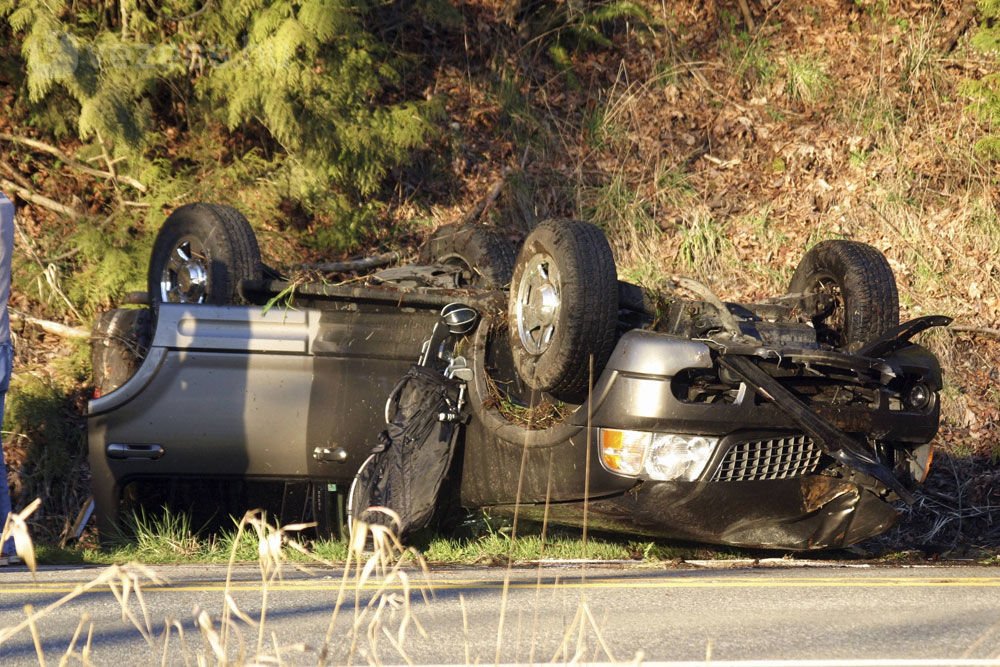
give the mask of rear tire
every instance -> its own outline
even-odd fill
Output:
[[[804,255],[795,272],[789,286],[789,293],[813,294],[824,293],[834,296],[832,309],[812,319],[820,342],[848,350],[855,350],[899,324],[899,305],[897,288],[892,270],[883,254],[873,247],[860,242],[841,240],[828,240],[817,244]]]
[[[197,303],[223,305],[241,302],[239,288],[241,280],[260,280],[264,272],[256,237],[249,223],[243,215],[233,208],[214,204],[195,203],[179,207],[168,217],[155,240],[151,257],[148,278],[150,302],[156,304],[164,302]]]
[[[420,251],[420,262],[431,264],[442,264],[460,269],[459,286],[489,289],[501,289],[510,284],[515,260],[515,251],[512,243],[492,229],[471,225],[450,224],[438,228]]]
[[[558,220],[543,222],[529,234],[517,258],[510,292],[508,317],[510,341],[514,364],[520,376],[531,389],[550,392],[558,398],[576,402],[585,397],[591,381],[589,360],[593,360],[594,379],[603,369],[613,349],[618,315],[618,282],[612,251],[604,234],[597,226],[581,221]]]
[[[116,309],[102,313],[95,322],[91,340],[91,357],[95,389],[95,398],[105,395],[115,390],[132,377],[144,359],[149,348],[151,333],[151,313],[147,308],[140,309]]]

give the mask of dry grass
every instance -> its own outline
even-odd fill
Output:
[[[563,422],[568,415],[567,406],[559,402],[554,402],[544,397],[536,404],[524,405],[510,398],[507,392],[491,377],[487,376],[486,380],[489,393],[488,397],[484,402],[484,409],[496,409],[505,419],[511,423],[520,425],[532,430],[540,430],[548,428]]]
[[[147,648],[134,654],[134,661],[210,665],[311,664],[414,664],[410,651],[417,640],[425,647],[433,641],[420,618],[436,601],[428,569],[421,554],[402,545],[389,527],[355,522],[345,562],[335,563],[320,557],[294,538],[306,525],[275,526],[264,521],[259,511],[248,512],[239,524],[223,588],[220,614],[195,607],[190,620],[157,617],[156,599],[146,589],[168,587],[171,583],[152,569],[139,563],[111,566],[43,608],[25,607],[23,619],[0,628],[0,644],[28,636],[35,647],[38,663],[97,665],[107,659],[96,646],[102,638],[94,618],[82,615],[65,650],[58,657],[43,651],[40,629],[57,610],[95,592],[110,592],[115,601],[115,613],[135,631]],[[561,636],[540,641],[537,628],[527,629],[507,623],[510,572],[508,568],[496,624],[497,637],[496,662],[513,651],[518,657],[528,650],[531,662],[546,660],[554,662],[612,661],[616,660],[585,597],[581,596],[575,612],[565,623]],[[292,565],[290,557],[322,567],[321,579],[331,579],[330,572],[339,572],[339,584],[333,592],[326,630],[317,640],[315,630],[303,631],[293,638],[282,636],[269,618],[273,589],[283,583],[283,572]],[[244,603],[259,605],[260,612],[247,612],[237,600],[238,580],[233,576],[239,550],[246,541],[255,546],[260,577],[259,600],[242,599]],[[9,532],[18,540],[19,553],[34,571],[35,564],[24,520],[27,514],[12,516]],[[481,659],[473,648],[473,634],[487,629],[470,627],[464,597],[459,598],[463,620],[465,664],[477,664]],[[540,646],[556,646],[553,655],[536,654]],[[516,550],[515,540],[509,539],[507,548]],[[541,569],[537,578],[541,592]]]
[[[32,635],[40,665],[47,662],[39,641],[38,624],[54,611],[93,591],[110,590],[125,620],[138,632],[149,648],[149,660],[161,658],[165,664],[178,658],[204,665],[284,664],[298,654],[322,664],[350,664],[359,660],[373,662],[411,662],[406,652],[408,632],[426,634],[411,608],[411,593],[420,592],[426,601],[429,588],[426,567],[419,553],[402,545],[391,531],[383,526],[355,523],[346,562],[337,565],[316,555],[293,537],[307,525],[274,526],[264,521],[259,510],[245,514],[233,544],[223,595],[223,612],[217,616],[196,609],[194,617],[200,643],[185,635],[183,622],[167,620],[162,633],[157,637],[154,612],[142,588],[169,583],[142,564],[114,565],[42,609],[25,608],[25,619],[0,629],[0,645],[25,632]],[[306,650],[304,644],[281,645],[268,624],[268,603],[271,587],[280,582],[291,551],[318,565],[343,571],[323,644],[316,650]],[[261,581],[260,615],[254,617],[240,609],[233,594],[233,568],[242,543],[248,540],[256,544]],[[59,664],[75,660],[85,665],[100,664],[92,649],[94,621],[83,616]],[[2,537],[14,537],[19,555],[34,573],[36,565],[25,519],[39,504],[37,500],[24,512],[12,515]],[[345,618],[344,608],[352,609]]]

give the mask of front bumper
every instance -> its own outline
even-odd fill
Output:
[[[810,475],[794,479],[751,482],[643,482],[623,495],[591,500],[587,505],[587,525],[592,529],[744,547],[801,551],[844,547],[885,532],[895,523],[899,513],[891,505],[853,483],[822,475]],[[584,502],[521,506],[519,516],[566,525],[583,525]]]

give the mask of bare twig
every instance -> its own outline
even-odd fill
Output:
[[[339,262],[312,264],[305,264],[301,266],[306,269],[325,272],[338,273],[364,270],[386,266],[400,259],[401,255],[397,252],[391,252],[364,258]]]
[[[96,133],[98,142],[100,146],[102,157],[107,167],[107,171],[110,175],[110,178],[117,190],[119,178],[113,162],[108,152],[101,133],[98,130]]]
[[[47,333],[70,339],[89,339],[91,335],[88,330],[78,327],[72,327],[60,323],[31,316],[12,309],[10,315],[12,319],[22,321],[37,326]]]
[[[73,158],[57,147],[38,140],[0,132],[0,141],[5,141],[22,145],[35,150],[49,154],[61,161],[71,168],[86,174],[106,179],[116,180],[126,184],[143,193],[147,193],[147,187],[139,181],[131,177],[120,175],[111,171],[106,171],[93,168]],[[117,161],[108,159],[106,150],[103,150],[102,158],[111,166]]]
[[[61,288],[58,283],[58,269],[55,264],[50,263],[46,264],[40,257],[32,240],[24,231],[21,225],[15,222],[15,230],[22,240],[22,247],[26,248],[31,257],[38,265],[46,281],[55,294],[61,298],[78,321],[84,321],[84,319],[78,310]]]
[[[82,218],[81,213],[70,207],[35,192],[6,179],[0,178],[0,186],[13,192],[27,201],[42,207],[64,215],[74,220]]]

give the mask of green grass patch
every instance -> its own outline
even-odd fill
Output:
[[[509,562],[529,562],[548,559],[577,560],[619,561],[623,560],[648,561],[671,560],[691,555],[691,551],[662,545],[652,541],[623,540],[619,541],[596,538],[590,538],[585,542],[582,537],[570,535],[557,535],[547,538],[534,534],[513,537],[501,531],[473,538],[459,539],[440,537],[432,540],[424,552],[424,557],[432,563],[467,564],[501,564]]]
[[[813,58],[803,56],[787,58],[785,62],[787,74],[785,89],[787,94],[791,100],[808,105],[813,104],[827,97],[831,91],[831,82],[824,66]]]
[[[523,533],[513,538],[509,522],[482,514],[474,514],[459,530],[465,534],[460,537],[428,531],[417,537],[415,546],[427,562],[454,565],[523,563],[548,559],[610,561],[661,562],[689,558],[732,558],[741,555],[738,550],[680,546],[653,540],[605,535],[591,536],[584,540],[580,530],[554,527],[543,537],[540,527],[529,522],[523,526]],[[261,559],[262,533],[245,524],[242,531],[236,521],[231,529],[212,534],[204,534],[193,528],[187,515],[164,511],[155,515],[140,512],[129,520],[128,535],[98,549],[91,545],[65,548],[41,544],[36,551],[38,562],[49,565],[106,565],[139,562],[150,565],[190,563],[225,564],[230,562],[251,563]],[[321,561],[339,563],[348,559],[349,545],[346,539],[310,539],[307,534],[283,531],[283,558],[291,562],[306,563]],[[308,555],[288,544],[291,539],[308,551]]]
[[[729,72],[733,72],[746,91],[752,91],[755,87],[766,85],[773,81],[779,69],[770,55],[770,43],[758,33],[751,34],[745,30],[737,30],[735,26],[736,16],[728,13],[725,18],[730,27],[723,32],[728,36],[720,43],[720,52]]]

